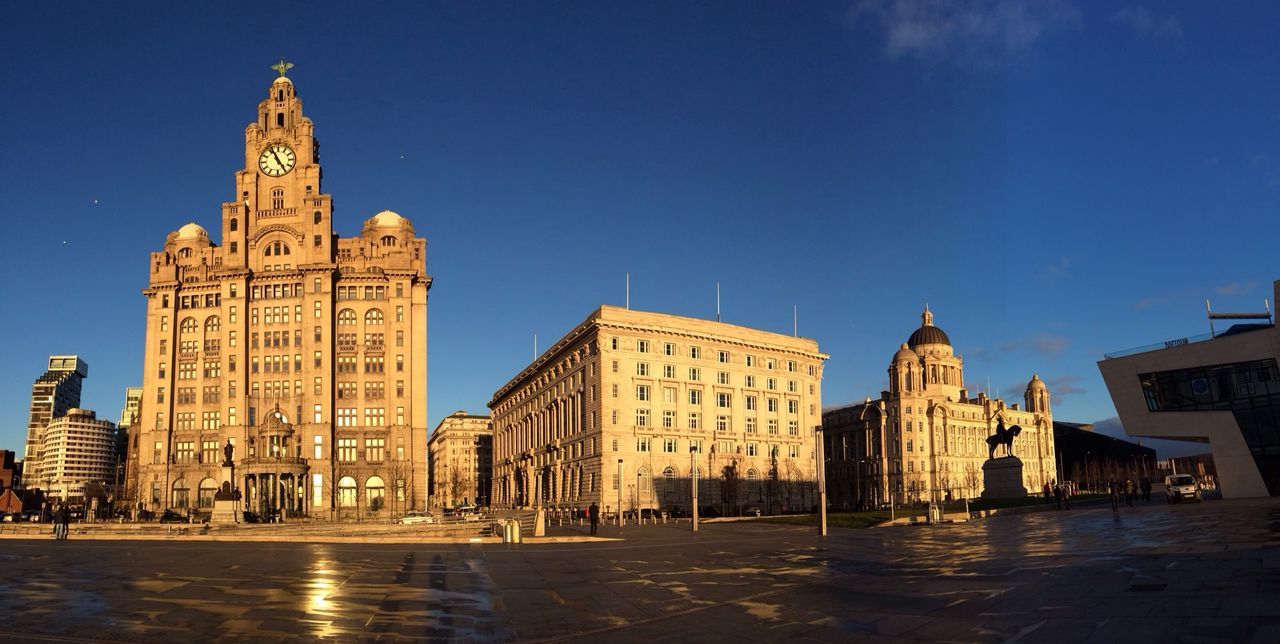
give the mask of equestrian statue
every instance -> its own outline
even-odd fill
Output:
[[[997,447],[1003,445],[1005,448],[1005,457],[1012,457],[1012,445],[1014,438],[1020,434],[1022,428],[1017,425],[1013,425],[1007,429],[1004,427],[1003,420],[999,420],[997,426],[996,433],[986,439],[989,449],[989,459],[995,459],[994,453]]]

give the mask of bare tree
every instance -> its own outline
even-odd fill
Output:
[[[411,465],[405,460],[391,460],[388,466],[388,471],[391,478],[391,510],[392,518],[396,517],[397,507],[402,515],[407,509],[405,505],[407,501],[406,493],[408,484],[407,480]]]
[[[450,499],[450,504],[455,506],[459,505],[462,498],[471,496],[467,494],[469,482],[467,475],[460,467],[454,466],[449,467],[448,482],[448,487]]]
[[[939,470],[938,477],[938,481],[940,501],[947,501],[954,481],[952,481],[948,463],[944,462]]]
[[[971,498],[978,494],[978,488],[981,481],[977,465],[971,462],[966,464],[963,473],[963,484]]]

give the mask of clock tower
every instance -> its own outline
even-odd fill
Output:
[[[137,429],[130,434],[126,479],[130,506],[154,512],[170,508],[193,514],[210,513],[215,492],[228,482],[242,495],[243,509],[271,516],[338,520],[387,518],[425,507],[427,486],[427,295],[433,279],[426,272],[426,239],[416,236],[411,221],[386,209],[366,219],[358,236],[343,238],[333,232],[331,197],[322,193],[319,148],[293,82],[283,74],[292,66],[282,61],[253,122],[244,129],[244,163],[235,173],[235,199],[221,204],[221,244],[196,222],[169,233],[162,250],[150,254],[143,394]]]
[[[322,171],[319,162],[319,145],[314,136],[314,123],[303,115],[302,103],[291,80],[281,74],[268,89],[267,98],[258,104],[257,119],[245,128],[245,166],[236,173],[237,201],[223,203],[223,239],[228,248],[229,264],[257,270],[280,263],[278,257],[268,262],[263,254],[254,252],[264,243],[271,243],[283,235],[264,234],[272,231],[285,232],[295,238],[288,248],[300,251],[289,263],[294,265],[330,261],[332,257],[332,198],[321,191]],[[254,262],[251,258],[261,258],[262,262]]]

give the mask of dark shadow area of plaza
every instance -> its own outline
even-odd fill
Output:
[[[1104,507],[1011,516],[959,524],[835,530],[822,540],[812,528],[756,522],[708,523],[694,536],[687,523],[600,528],[601,541],[509,544],[362,544],[5,540],[1,552],[0,608],[7,617],[0,638],[9,641],[167,641],[177,638],[235,641],[417,639],[425,640],[770,641],[996,641],[1077,642],[1277,641],[1280,637],[1280,502],[1273,498],[1180,505],[1152,504],[1112,511]],[[585,534],[588,527],[552,527],[551,536]]]

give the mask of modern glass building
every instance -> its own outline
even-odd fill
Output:
[[[1157,345],[1107,355],[1098,365],[1128,435],[1209,442],[1224,498],[1280,495],[1280,335],[1269,312],[1260,314],[1210,314],[1210,320],[1247,319],[1260,322],[1241,323],[1197,337],[1173,339]],[[1280,280],[1273,285],[1280,298]]]

